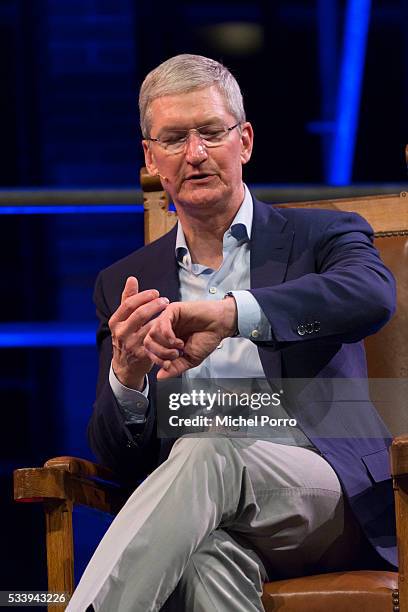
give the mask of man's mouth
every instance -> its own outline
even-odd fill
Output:
[[[207,173],[206,173],[199,173],[195,174],[191,174],[187,176],[185,180],[194,181],[200,181],[211,178],[215,175]]]

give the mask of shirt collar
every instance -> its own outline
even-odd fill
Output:
[[[250,240],[252,230],[253,214],[253,200],[248,188],[244,183],[244,199],[239,209],[230,226],[224,234],[224,243],[227,236],[231,235],[235,238],[237,242]],[[177,234],[175,248],[176,261],[183,262],[186,257],[190,258],[189,250],[186,241],[185,236],[180,221],[178,221],[177,228]]]

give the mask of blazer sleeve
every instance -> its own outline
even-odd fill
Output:
[[[108,321],[113,312],[112,308],[108,306],[104,290],[104,272],[98,275],[95,286],[94,297],[99,324],[97,335],[97,343],[99,358],[99,368],[96,392],[96,397],[91,418],[88,427],[88,437],[89,443],[94,453],[100,462],[114,470],[120,479],[127,482],[135,482],[143,478],[156,466],[158,453],[158,442],[155,430],[155,412],[151,397],[148,398],[150,403],[146,421],[143,425],[127,425],[125,416],[118,404],[109,383],[109,372],[112,356],[112,344]]]
[[[273,339],[269,344],[278,349],[285,348],[291,344],[313,340],[328,342],[354,343],[375,332],[389,320],[395,309],[396,296],[395,281],[392,274],[383,263],[373,243],[373,230],[363,218],[353,213],[338,213],[322,217],[330,223],[315,223],[316,228],[304,230],[289,264],[285,282],[269,287],[250,289],[270,323]]]

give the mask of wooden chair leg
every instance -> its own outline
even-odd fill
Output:
[[[72,595],[74,588],[74,553],[73,546],[72,517],[73,505],[71,501],[54,499],[56,500],[47,500],[44,504],[46,523],[47,558],[48,574],[48,590],[52,593],[63,592],[70,596]],[[60,612],[65,608],[60,605],[50,604],[48,607],[48,612]]]

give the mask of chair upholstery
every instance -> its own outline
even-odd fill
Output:
[[[374,612],[397,611],[399,604],[397,573],[393,572],[371,571],[351,571],[331,573],[279,581],[266,584],[264,588],[263,601],[266,612],[297,612],[301,611],[326,612],[341,612],[358,610],[360,612]]]
[[[400,572],[374,571],[356,571],[326,574],[276,581],[265,585],[263,599],[266,612],[341,611],[346,610],[364,612],[408,611],[408,590],[405,582],[408,558],[408,437],[400,436],[394,442],[392,448],[392,467],[396,500]],[[15,501],[42,501],[45,509],[49,590],[73,592],[73,565],[72,509],[75,502],[112,513],[117,512],[128,494],[113,483],[114,476],[110,470],[85,460],[69,457],[61,457],[48,460],[43,468],[27,468],[14,471]],[[359,212],[370,222],[375,231],[375,242],[386,264],[392,269],[399,285],[397,315],[391,323],[366,342],[368,355],[369,373],[371,377],[408,377],[408,349],[406,341],[408,310],[408,195],[404,192],[393,196],[375,196],[290,204],[284,206],[337,209]],[[172,227],[176,221],[175,213],[169,212],[167,197],[156,177],[150,177],[142,171],[142,182],[145,204],[145,228],[146,242],[153,240]],[[53,611],[58,608],[50,604],[48,610]]]

